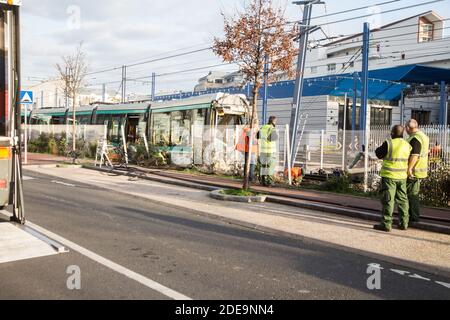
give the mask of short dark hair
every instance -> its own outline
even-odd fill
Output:
[[[278,118],[275,116],[270,116],[269,119],[269,123],[274,123],[272,122]]]
[[[392,133],[392,138],[403,138],[404,134],[404,127],[401,125],[395,125],[392,129],[391,135]]]

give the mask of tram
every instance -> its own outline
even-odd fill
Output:
[[[76,115],[76,120],[78,124],[106,125],[108,129],[107,139],[112,142],[120,142],[122,129],[124,128],[127,143],[134,143],[144,135],[152,145],[164,147],[175,147],[182,144],[186,136],[183,132],[190,132],[192,125],[212,126],[231,126],[244,124],[247,120],[249,112],[249,104],[245,95],[241,95],[222,93],[216,93],[177,100],[149,102],[133,102],[122,104],[96,104],[77,108]],[[68,124],[72,117],[72,112],[70,108],[53,108],[49,109],[38,109],[27,115],[31,124]]]
[[[22,0],[0,0],[0,208],[13,204],[13,216],[11,220],[21,223],[25,223],[23,207],[23,196],[21,180],[20,127],[21,116],[20,109],[20,19],[19,13]]]

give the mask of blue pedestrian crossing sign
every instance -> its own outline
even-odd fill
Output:
[[[20,96],[20,103],[23,104],[33,104],[33,92],[31,91],[21,91]]]

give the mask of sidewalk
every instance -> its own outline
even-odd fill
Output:
[[[268,195],[292,198],[298,200],[304,200],[346,207],[354,209],[369,210],[377,212],[381,212],[381,204],[377,199],[367,198],[363,197],[312,190],[291,189],[280,187],[269,188],[257,185],[253,185],[252,189]],[[240,180],[217,177],[218,176],[197,175],[180,172],[152,169],[138,168],[141,170],[155,175],[187,181],[196,183],[224,188],[242,188],[242,183]],[[423,218],[427,218],[443,222],[450,223],[450,209],[442,209],[423,207],[422,212]]]
[[[192,213],[226,221],[230,223],[274,234],[298,238],[304,241],[311,241],[373,258],[374,262],[380,260],[444,276],[450,278],[450,235],[441,234],[411,229],[406,232],[395,229],[389,234],[372,230],[372,223],[363,220],[338,216],[330,214],[271,203],[259,204],[247,204],[226,202],[210,199],[208,191],[145,180],[137,179],[119,175],[112,175],[102,172],[79,168],[56,168],[32,166],[28,170],[57,177],[63,177],[75,183],[87,184],[117,192],[145,199],[172,207],[176,207],[183,210],[188,214]]]
[[[44,154],[28,153],[28,163],[24,166],[29,165],[42,165],[57,164],[63,162],[69,161],[68,157],[59,156],[48,154]],[[22,155],[23,159],[24,155]]]

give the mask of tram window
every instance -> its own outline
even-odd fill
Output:
[[[111,122],[111,131],[110,136],[111,134],[111,140],[115,140],[119,139],[119,132],[120,122],[120,118],[114,117]]]
[[[190,139],[191,117],[191,111],[177,111],[172,113],[171,120],[171,145],[187,145]]]
[[[152,125],[152,139],[154,144],[164,146],[168,146],[170,143],[170,113],[156,113],[151,117],[153,118]]]

